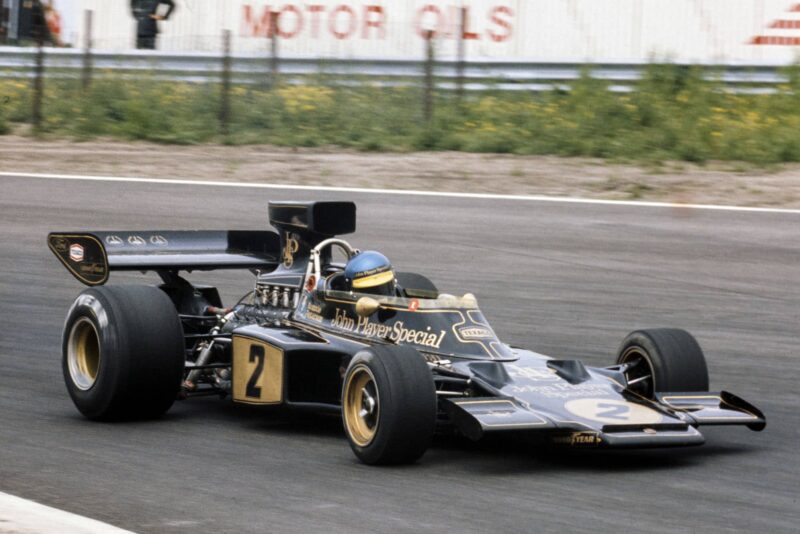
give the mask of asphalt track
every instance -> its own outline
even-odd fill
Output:
[[[141,532],[186,532],[563,531],[726,531],[796,532],[800,519],[799,403],[800,215],[618,206],[280,191],[162,184],[65,181],[2,177],[0,181],[0,369],[0,491]],[[498,333],[507,341],[559,357],[580,358],[591,364],[610,364],[619,341],[633,328],[674,325],[691,329],[706,351],[713,389],[729,389],[756,404],[768,415],[768,428],[759,434],[743,428],[706,429],[707,445],[693,449],[558,454],[530,449],[511,438],[476,444],[441,437],[417,466],[372,469],[355,462],[336,419],[308,416],[297,417],[206,398],[177,403],[165,418],[155,422],[99,424],[82,420],[66,394],[60,371],[60,337],[65,311],[81,287],[48,252],[44,237],[51,230],[126,229],[263,228],[268,199],[354,199],[359,205],[359,231],[349,239],[360,248],[381,248],[400,269],[429,273],[445,292],[473,291]],[[252,278],[243,273],[209,273],[191,278],[216,281],[229,300],[248,290]],[[112,275],[112,283],[145,279],[138,275]]]

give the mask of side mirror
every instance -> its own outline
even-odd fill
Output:
[[[364,318],[368,317],[372,315],[379,309],[380,305],[378,301],[370,297],[361,297],[357,302],[355,308],[356,314],[361,317]]]

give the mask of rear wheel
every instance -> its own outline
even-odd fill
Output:
[[[436,421],[436,398],[435,387],[430,369],[420,354],[411,347],[393,346],[375,346],[357,353],[351,361],[345,374],[342,399],[342,410],[345,432],[352,449],[360,460],[368,464],[389,464],[410,463],[421,457],[429,446],[434,433]]]
[[[706,361],[701,348],[693,336],[685,330],[666,328],[634,331],[626,337],[619,349],[616,363],[629,365],[625,372],[629,389],[647,398],[653,398],[656,392],[677,392],[708,391],[709,383]]]
[[[161,290],[148,286],[105,286],[85,290],[76,299],[69,311],[65,325],[62,344],[62,368],[68,392],[79,411],[88,418],[103,420],[157,417],[170,408],[178,393],[185,363],[183,332],[178,315],[168,296]]]

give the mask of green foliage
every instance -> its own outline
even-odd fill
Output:
[[[231,120],[228,136],[221,136],[219,121],[220,85],[174,83],[146,77],[123,79],[99,76],[85,93],[76,81],[46,81],[43,134],[83,139],[104,136],[168,143],[270,144],[309,147],[335,145],[369,151],[448,150],[592,157],[653,163],[671,159],[702,163],[708,160],[740,160],[764,165],[800,160],[800,66],[786,69],[788,81],[776,93],[756,95],[734,94],[713,79],[715,73],[685,66],[651,65],[632,92],[609,91],[609,84],[584,74],[568,91],[556,90],[542,93],[487,91],[467,94],[460,104],[452,93],[438,92],[431,122],[422,118],[422,90],[412,85],[389,87],[363,80],[358,86],[333,84],[323,76],[308,79],[305,85],[284,85],[273,90],[255,86],[233,86],[231,94]],[[30,122],[30,83],[7,79],[0,82],[0,134],[9,131],[9,122]]]

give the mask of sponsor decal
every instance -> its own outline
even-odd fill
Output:
[[[800,12],[800,3],[789,6],[780,18],[771,22],[765,29],[764,33],[753,36],[750,40],[748,44],[752,45],[783,46],[800,46],[800,21],[797,17]]]
[[[312,320],[319,322],[323,322],[324,318],[321,314],[322,310],[321,306],[311,303],[307,305],[306,317]]]
[[[105,266],[101,263],[82,263],[79,267],[80,272],[85,275],[89,275],[102,276],[105,274]]]
[[[293,265],[294,261],[294,254],[296,254],[299,249],[299,242],[297,238],[292,234],[287,234],[287,239],[286,244],[284,248],[283,255],[283,265],[285,268],[289,268]]]
[[[608,424],[640,424],[645,425],[658,423],[662,421],[661,414],[645,406],[621,400],[597,398],[589,398],[585,399],[577,399],[566,402],[564,406],[567,411],[579,417],[590,420]]]
[[[105,238],[105,240],[106,244],[112,246],[118,246],[123,245],[123,241],[119,236],[115,235],[110,235]]]
[[[593,432],[582,431],[580,432],[574,432],[570,434],[555,437],[552,441],[556,444],[572,446],[592,446],[601,444],[602,440],[597,432]]]
[[[84,258],[84,249],[82,245],[78,244],[72,244],[69,248],[69,258],[73,261],[77,263],[82,262]]]
[[[586,445],[593,445],[598,444],[602,441],[598,434],[589,432],[578,432],[571,435],[571,445],[575,446]]]
[[[514,364],[510,364],[506,366],[506,368],[512,378],[519,380],[540,381],[561,381],[554,370],[546,367],[538,367],[522,366]]]
[[[248,2],[242,5],[239,35],[246,38],[270,38],[276,35],[283,39],[323,40],[332,38],[336,40],[365,40],[380,41],[392,38],[398,32],[411,33],[423,39],[429,38],[428,30],[438,39],[457,39],[459,32],[464,40],[469,40],[501,43],[511,39],[514,31],[515,12],[501,1],[485,10],[466,7],[462,13],[455,4],[448,6],[429,3],[407,12],[392,3],[381,4],[377,2],[364,5],[353,2],[344,2],[334,5],[294,3],[289,2],[279,7]],[[402,26],[389,24],[392,18],[405,17],[410,23]],[[273,9],[277,16],[270,16]]]
[[[357,273],[353,276],[352,284],[353,288],[361,288],[372,287],[390,282],[394,280],[394,271],[388,266],[382,266],[377,268],[371,269]]]
[[[409,302],[408,309],[409,311],[414,312],[418,310],[420,306],[420,303],[418,299],[414,298]]]
[[[543,385],[536,385],[532,384],[524,385],[514,385],[509,387],[508,391],[513,394],[521,394],[530,393],[553,399],[561,399],[591,397],[596,397],[614,393],[613,388],[609,385],[603,384],[583,383],[574,385],[561,381],[556,377],[560,382]]]
[[[415,344],[439,349],[446,333],[445,329],[435,333],[429,326],[424,330],[406,328],[403,321],[399,321],[389,324],[378,323],[371,321],[369,317],[363,317],[355,318],[348,316],[344,310],[336,308],[334,317],[331,322],[332,326],[360,335],[373,338],[385,339],[397,343]]]
[[[494,335],[490,329],[483,327],[463,327],[458,330],[459,337],[460,337],[466,340],[475,339],[493,339]]]
[[[133,236],[129,236],[127,240],[129,244],[136,246],[142,246],[146,245],[146,241],[141,237],[137,235],[131,235]]]
[[[385,272],[390,270],[392,267],[386,265],[378,267],[358,272],[354,274],[354,279],[364,278]]]
[[[168,244],[168,240],[162,236],[160,235],[152,235],[149,240],[151,244],[159,246],[167,246]]]

